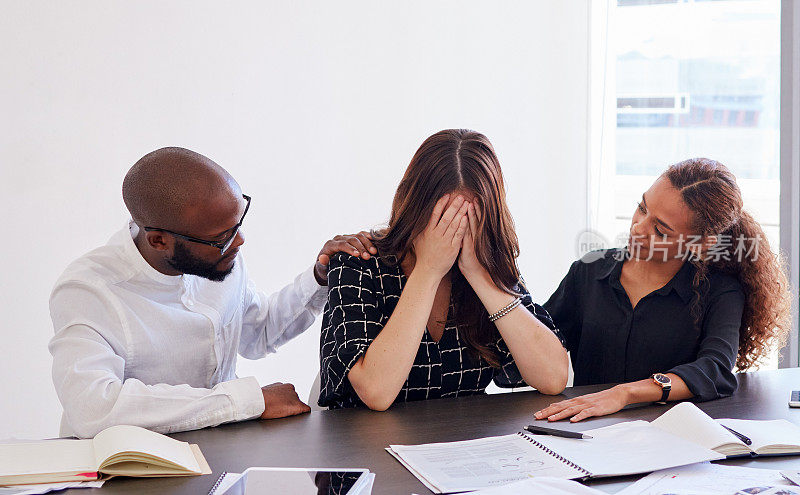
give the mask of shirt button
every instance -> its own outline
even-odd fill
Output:
[[[192,300],[189,300],[186,302],[187,306],[193,306],[193,304],[194,304]]]

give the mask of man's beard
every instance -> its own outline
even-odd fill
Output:
[[[235,263],[225,270],[220,270],[216,267],[223,261],[224,257],[215,262],[208,262],[193,256],[182,241],[176,240],[173,257],[166,261],[174,269],[184,274],[188,274],[198,276],[213,281],[219,282],[224,280],[232,271],[235,266]]]

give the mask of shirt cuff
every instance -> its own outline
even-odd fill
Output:
[[[219,384],[218,387],[223,387],[225,392],[231,400],[233,407],[233,421],[243,421],[258,417],[265,411],[265,405],[263,395],[260,385],[255,377],[244,377]]]
[[[687,363],[674,367],[667,372],[672,373],[680,377],[684,382],[689,390],[694,396],[694,400],[699,402],[711,400],[732,395],[735,391],[738,385],[736,378],[731,372],[727,373],[728,377],[721,374],[715,377],[710,376],[701,368],[694,363]]]
[[[299,285],[302,296],[308,307],[315,315],[321,313],[327,301],[327,287],[319,285],[314,274],[315,265],[312,265],[310,268],[300,274],[297,278],[297,284]]]

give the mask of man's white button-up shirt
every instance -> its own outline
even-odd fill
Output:
[[[70,264],[55,285],[49,303],[55,334],[48,346],[53,357],[53,381],[64,410],[61,434],[90,438],[106,427],[121,424],[137,425],[164,433],[200,428],[258,417],[265,409],[260,386],[254,377],[237,378],[235,374],[237,354],[250,359],[261,358],[310,327],[326,302],[326,289],[318,284],[311,268],[298,275],[292,284],[269,296],[259,291],[249,279],[240,254],[233,270],[223,282],[215,282],[192,275],[168,276],[157,271],[145,261],[132,240],[139,228],[132,222],[112,237],[107,245],[94,250]]]

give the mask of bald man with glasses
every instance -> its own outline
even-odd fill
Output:
[[[310,327],[326,303],[327,265],[332,255],[340,251],[367,258],[376,252],[367,233],[337,237],[325,243],[314,266],[300,273],[291,284],[270,296],[258,290],[249,278],[239,250],[244,241],[241,228],[252,201],[230,174],[207,157],[183,148],[164,148],[145,155],[130,169],[123,183],[123,198],[132,218],[106,245],[91,251],[70,264],[55,285],[49,303],[55,334],[48,346],[53,357],[53,381],[64,410],[61,427],[62,436],[92,437],[107,427],[120,424],[138,425],[164,434],[256,418],[276,418],[309,412],[309,407],[300,400],[291,384],[277,383],[261,387],[254,377],[238,378],[235,373],[237,354],[250,359],[262,358]]]

